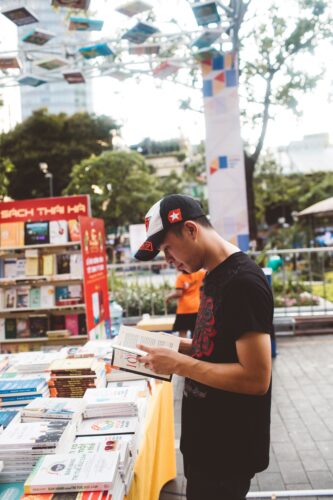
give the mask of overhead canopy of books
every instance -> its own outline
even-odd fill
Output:
[[[36,87],[65,80],[70,84],[83,84],[87,79],[102,76],[108,76],[121,80],[132,76],[147,75],[161,79],[172,77],[179,71],[188,71],[195,65],[202,52],[213,49],[218,52],[232,50],[230,27],[233,21],[234,14],[230,8],[222,3],[213,1],[184,2],[180,9],[174,12],[143,0],[124,0],[99,2],[99,11],[89,10],[91,0],[45,0],[53,17],[51,30],[44,22],[44,18],[31,10],[27,2],[5,0],[1,3],[0,26],[0,88],[21,85]],[[17,30],[17,42],[11,47],[2,43],[9,30]]]

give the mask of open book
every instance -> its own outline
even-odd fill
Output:
[[[139,362],[138,358],[147,354],[146,352],[141,350],[136,347],[139,344],[145,345],[149,347],[162,347],[169,348],[175,351],[179,351],[180,338],[173,335],[160,332],[152,332],[139,329],[122,325],[120,329],[119,334],[116,339],[116,343],[113,344],[112,365],[122,370],[145,375],[164,380],[171,381],[172,375],[157,374],[149,369],[145,368],[144,364]]]

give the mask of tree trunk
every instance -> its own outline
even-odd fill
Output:
[[[255,198],[253,182],[254,180],[255,162],[253,158],[244,153],[246,183],[248,213],[250,240],[257,240],[257,228],[255,206]]]

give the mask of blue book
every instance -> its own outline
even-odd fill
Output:
[[[8,483],[0,484],[0,498],[5,500],[16,499],[20,499],[21,497],[24,493],[24,482],[18,482],[14,483]]]
[[[18,411],[14,410],[15,411],[9,410],[11,411],[0,411],[0,426],[1,426],[5,429],[12,420],[18,413]]]
[[[43,394],[31,394],[31,393],[28,395],[24,394],[24,395],[11,396],[5,397],[0,397],[0,402],[4,403],[6,402],[10,402],[26,400],[31,400],[35,399],[39,397],[43,397]]]
[[[37,379],[25,380],[0,380],[0,394],[21,393],[32,392],[37,393],[42,387],[46,385],[45,378],[35,378]]]

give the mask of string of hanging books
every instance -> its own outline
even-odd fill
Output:
[[[89,16],[88,11],[90,0],[51,0],[50,7],[59,18],[59,24],[63,29],[53,33],[45,29],[42,22],[30,7],[21,5],[7,7],[3,5],[0,16],[4,23],[14,23],[17,27],[19,44],[17,49],[0,53],[0,87],[23,85],[35,87],[48,83],[65,80],[70,84],[82,84],[89,78],[100,76],[109,76],[122,81],[135,75],[146,74],[161,79],[174,75],[182,68],[190,69],[208,56],[220,53],[226,43],[230,45],[230,30],[234,14],[232,10],[219,2],[210,1],[188,4],[190,13],[196,21],[197,27],[191,30],[183,29],[179,22],[173,18],[166,23],[171,28],[166,32],[158,27],[158,21],[153,25],[150,19],[156,17],[152,5],[143,0],[130,0],[114,8],[114,12],[125,18],[119,31],[109,38],[103,35],[104,20]],[[99,32],[101,37],[96,39]]]

